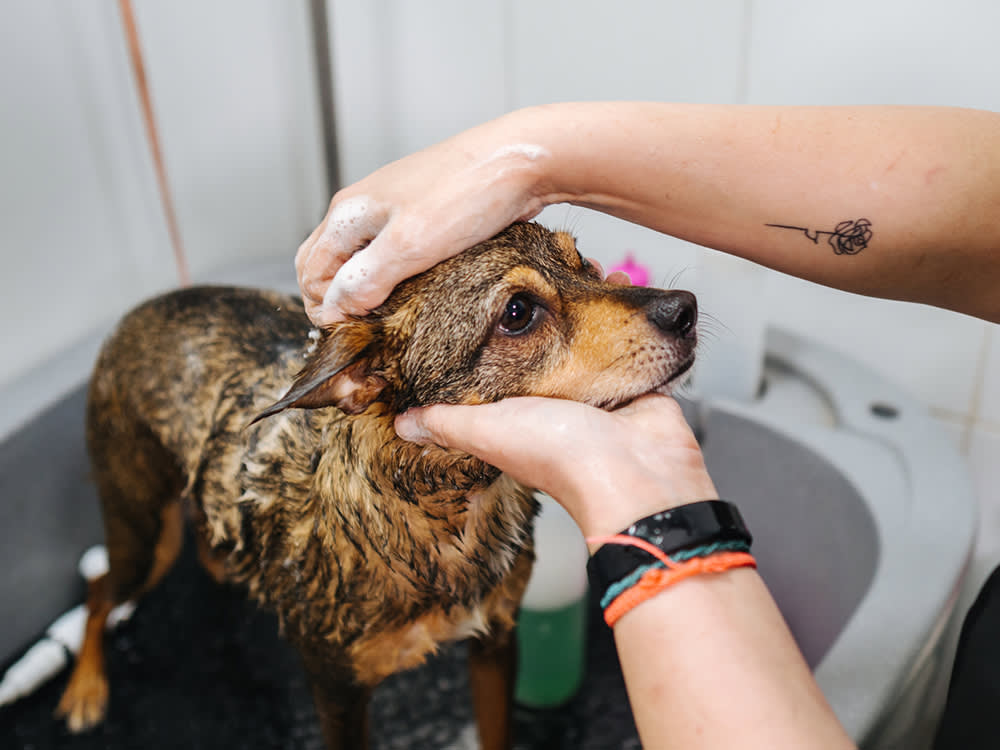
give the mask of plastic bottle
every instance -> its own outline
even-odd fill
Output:
[[[535,532],[536,562],[523,600],[517,629],[518,647],[518,675],[514,698],[521,705],[536,708],[555,706],[572,699],[582,680],[585,666],[587,590],[586,565],[588,554],[581,532],[567,512],[551,497],[540,492],[536,494],[541,504],[541,512],[536,521]]]

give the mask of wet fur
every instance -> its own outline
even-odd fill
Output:
[[[256,600],[279,615],[284,633],[302,651],[329,747],[367,747],[366,705],[371,689],[389,674],[420,664],[441,642],[474,636],[470,662],[483,748],[508,748],[513,662],[512,628],[533,560],[531,534],[536,505],[529,491],[481,461],[461,453],[403,442],[394,434],[393,416],[409,407],[434,403],[481,403],[518,395],[549,395],[610,407],[650,391],[665,388],[694,358],[693,320],[680,321],[677,293],[609,285],[577,252],[570,236],[519,223],[497,237],[400,285],[379,309],[314,336],[299,299],[264,291],[215,287],[188,288],[149,301],[128,315],[105,344],[92,377],[88,406],[88,443],[104,514],[110,573],[90,587],[88,636],[59,710],[73,729],[85,729],[103,718],[108,693],[101,650],[102,623],[112,605],[138,597],[166,573],[180,548],[181,507],[195,525],[202,560],[216,578],[244,585]],[[507,335],[497,325],[511,295],[523,294],[538,303],[534,327],[520,335]]]

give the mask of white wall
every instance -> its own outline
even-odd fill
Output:
[[[0,385],[48,359],[84,334],[109,323],[134,302],[177,281],[116,3],[108,0],[72,4],[52,0],[12,0],[0,8],[0,165],[0,319],[4,322]],[[191,268],[196,278],[217,266],[258,258],[291,258],[298,243],[319,219],[326,204],[306,0],[224,0],[159,3],[136,0],[135,7],[164,154]]]

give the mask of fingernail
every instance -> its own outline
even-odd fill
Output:
[[[396,417],[395,422],[395,427],[397,435],[404,440],[411,442],[422,444],[433,443],[432,437],[423,425],[416,414],[412,410]]]

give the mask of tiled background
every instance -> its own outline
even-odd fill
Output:
[[[7,382],[56,354],[81,335],[107,323],[136,300],[178,283],[115,1],[64,3],[54,0],[14,0],[0,6],[0,254],[0,320],[4,320],[0,383]],[[209,3],[134,3],[163,146],[185,243],[195,275],[235,259],[291,256],[303,232],[317,221],[329,196],[322,196],[317,109],[306,3],[253,1]]]
[[[353,181],[384,162],[520,105],[570,99],[645,99],[739,103],[851,103],[950,104],[1000,110],[1000,4],[983,0],[842,0],[831,4],[791,0],[707,0],[684,2],[567,0],[329,0],[343,179]],[[131,303],[177,282],[114,2],[12,1],[0,8],[0,165],[0,254],[0,319],[5,320],[0,385],[51,359],[83,333],[101,327]],[[280,0],[217,0],[211,3],[135,2],[165,154],[194,274],[248,259],[291,258],[298,243],[321,216],[326,203],[306,3]],[[1000,559],[1000,328],[963,316],[914,305],[859,298],[763,271],[753,293],[734,288],[767,320],[819,338],[863,361],[925,402],[970,461],[982,508],[980,560]],[[580,209],[554,207],[543,218],[574,229],[585,252],[608,263],[630,248],[653,267],[656,280],[697,287],[705,250]],[[722,320],[717,346],[723,346],[741,322]]]

